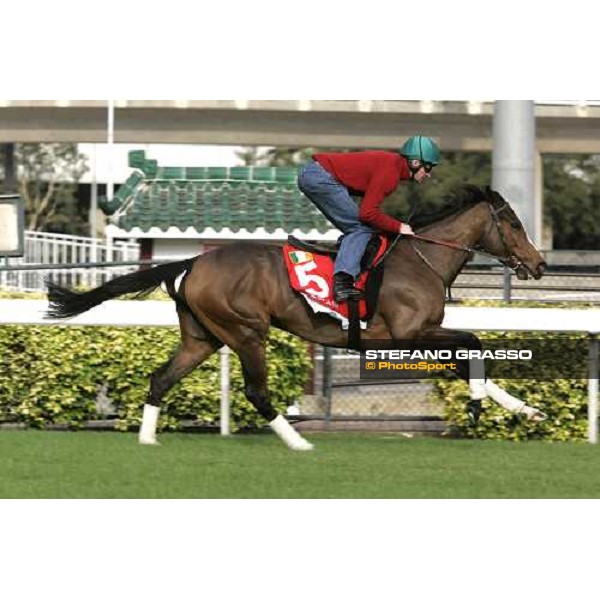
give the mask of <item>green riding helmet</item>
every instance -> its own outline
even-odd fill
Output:
[[[419,160],[423,163],[429,163],[436,165],[440,163],[440,151],[438,145],[430,138],[425,136],[417,135],[409,138],[405,143],[400,150],[400,154],[411,160],[415,159]]]

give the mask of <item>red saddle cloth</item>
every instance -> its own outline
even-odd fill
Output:
[[[337,304],[333,298],[333,283],[334,261],[329,254],[323,254],[301,250],[287,243],[282,247],[291,287],[302,294],[309,300],[336,312],[348,319],[348,302]],[[388,241],[385,235],[379,235],[379,247],[375,257],[369,269],[361,273],[359,280],[355,283],[355,287],[364,291],[366,282],[372,269],[379,261],[387,249]],[[364,318],[367,314],[367,304],[365,298],[359,300],[359,318]]]

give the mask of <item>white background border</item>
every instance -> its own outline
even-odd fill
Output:
[[[354,3],[337,1],[292,3],[259,1],[206,3],[181,2],[35,2],[23,0],[3,6],[3,95],[13,99],[187,98],[222,99],[331,99],[372,98],[482,99],[597,98],[597,10],[593,3],[438,0]],[[10,598],[237,598],[320,599],[333,598],[578,598],[597,587],[595,554],[586,550],[585,541],[598,539],[598,502],[456,501],[186,501],[52,501],[4,502],[1,553],[3,597]]]

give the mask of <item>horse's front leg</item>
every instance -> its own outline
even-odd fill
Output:
[[[484,361],[480,359],[457,360],[457,375],[469,384],[470,401],[467,406],[467,410],[472,421],[477,422],[481,413],[481,401],[488,396],[495,402],[510,412],[516,414],[523,414],[529,419],[535,422],[546,420],[547,416],[537,408],[532,407],[510,394],[490,379],[486,378]],[[444,348],[452,349],[463,348],[470,350],[482,350],[481,342],[477,336],[469,332],[439,328],[427,332],[422,336],[426,344],[430,340],[438,346],[442,344]]]
[[[413,320],[413,328],[405,327],[406,319],[397,319],[389,329],[395,344],[403,345],[407,344],[415,348],[427,349],[448,350],[453,352],[458,348],[463,348],[477,350],[482,348],[481,343],[475,335],[469,332],[440,328],[442,327],[428,328],[424,327]],[[485,386],[485,375],[482,361],[456,360],[456,372],[459,377],[469,383],[470,400],[467,404],[466,410],[471,421],[476,424],[479,419],[482,411],[481,401],[488,396]]]
[[[523,401],[513,396],[490,379],[485,380],[485,389],[490,398],[498,404],[510,412],[517,414],[524,414],[530,420],[534,422],[540,422],[547,419],[547,415],[538,409],[528,405]]]

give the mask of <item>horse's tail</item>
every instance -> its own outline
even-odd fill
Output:
[[[106,301],[130,293],[135,293],[137,299],[150,293],[164,282],[166,283],[168,288],[174,288],[173,283],[177,276],[189,269],[193,264],[197,257],[186,260],[160,265],[150,269],[138,271],[116,278],[99,287],[86,292],[79,293],[47,281],[49,306],[45,318],[69,318],[85,312]]]

